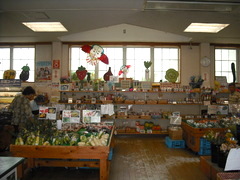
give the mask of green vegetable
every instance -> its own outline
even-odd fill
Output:
[[[174,69],[168,69],[166,72],[165,79],[169,81],[170,82],[174,82],[172,83],[176,82],[179,75],[178,71],[177,71]]]

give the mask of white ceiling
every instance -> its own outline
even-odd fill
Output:
[[[0,0],[0,42],[39,42],[60,41],[59,37],[66,37],[70,35],[93,30],[121,24],[126,24],[148,28],[159,31],[174,34],[178,36],[188,37],[193,42],[227,43],[240,44],[240,2],[236,0],[229,1],[218,0],[218,3],[221,2],[221,6],[231,7],[230,12],[216,12],[208,9],[209,6],[216,7],[219,5],[211,4],[207,7],[204,3],[210,3],[210,1],[206,0],[199,3],[196,1],[188,1],[188,3],[180,4],[174,4],[174,10],[171,9],[172,2],[156,0],[160,2],[159,6],[163,6],[166,8],[158,11],[154,10],[144,10],[145,0],[19,0]],[[20,23],[27,21],[60,21],[69,31],[65,33],[35,33]],[[229,23],[230,26],[216,34],[196,33],[186,33],[182,31],[192,22],[217,23]],[[205,6],[207,10],[206,11],[201,8]],[[196,10],[196,7],[200,7],[201,10]],[[233,2],[231,5],[225,4],[226,3]],[[189,4],[189,2],[193,2],[195,4]],[[217,0],[211,2],[217,3]]]

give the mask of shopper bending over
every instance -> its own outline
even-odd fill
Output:
[[[43,105],[44,103],[45,105],[46,100],[45,96],[41,95],[38,95],[35,99],[30,102],[30,105],[32,110],[32,114],[37,115],[39,114],[39,106]]]
[[[231,83],[228,85],[229,93],[230,91],[229,99],[229,103],[232,104],[239,104],[240,102],[240,93],[236,91],[236,87],[235,83]]]
[[[32,110],[30,105],[30,101],[34,99],[35,95],[36,94],[34,89],[30,86],[27,86],[22,92],[22,94],[16,96],[12,102],[9,107],[9,110],[12,111],[13,114],[12,119],[12,123],[15,127],[16,132],[18,131],[19,125],[20,127],[27,121],[33,121],[32,114]]]

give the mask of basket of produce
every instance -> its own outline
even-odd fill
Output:
[[[125,100],[124,103],[127,104],[134,104],[135,103],[134,100]]]
[[[158,104],[168,104],[168,100],[166,99],[160,99],[159,101],[158,99]]]
[[[102,100],[102,103],[105,104],[112,104],[113,102],[113,100]]]
[[[128,114],[128,118],[131,119],[139,119],[139,115],[130,114],[129,116]]]
[[[135,100],[135,104],[145,104],[146,103],[145,100]]]
[[[156,100],[147,100],[147,104],[157,104],[159,102]]]

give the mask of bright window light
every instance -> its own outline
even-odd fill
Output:
[[[221,30],[228,26],[230,24],[225,24],[209,23],[192,23],[183,31],[186,32],[195,32],[210,33],[217,33]]]
[[[68,30],[59,22],[23,22],[23,24],[35,32],[65,32]]]

